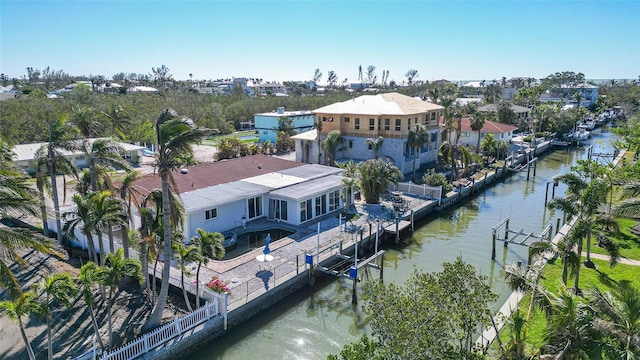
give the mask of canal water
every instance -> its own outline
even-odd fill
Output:
[[[493,308],[496,312],[511,293],[504,281],[502,269],[504,263],[527,262],[526,246],[511,245],[506,249],[498,241],[495,262],[491,261],[492,227],[506,217],[510,217],[510,230],[539,233],[551,223],[555,234],[556,221],[562,214],[545,208],[544,204],[547,185],[555,175],[569,172],[572,165],[579,159],[587,159],[587,146],[565,150],[557,150],[544,154],[537,166],[536,177],[532,170],[529,182],[526,172],[517,173],[487,189],[461,207],[424,220],[418,227],[410,240],[410,244],[389,249],[385,254],[384,277],[385,282],[403,283],[416,268],[427,272],[440,271],[442,262],[452,262],[459,256],[489,278],[493,291],[500,296]],[[365,317],[360,306],[351,304],[351,281],[324,277],[311,288],[304,288],[248,322],[231,329],[224,337],[218,338],[196,353],[189,355],[189,359],[265,359],[326,359],[328,354],[337,354],[345,344],[354,341],[367,330]],[[594,153],[612,153],[611,134],[597,128],[589,141]],[[555,191],[556,196],[562,196],[565,190],[561,184]],[[379,273],[372,269],[371,276],[376,279]],[[553,187],[549,185],[549,199]],[[602,161],[613,161],[609,158]]]

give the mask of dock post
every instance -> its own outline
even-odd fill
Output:
[[[370,246],[372,238],[372,225],[370,221],[368,224],[369,225],[369,229],[368,244]]]
[[[363,234],[364,232],[362,228],[361,228],[359,232],[360,236],[360,242],[359,246],[363,247]]]
[[[533,174],[534,178],[536,176],[537,162],[536,160],[534,163],[534,169]]]
[[[560,228],[560,218],[557,218],[556,227],[556,235],[559,232]]]
[[[400,239],[399,228],[399,216],[400,215],[396,214],[395,225],[396,237],[396,241],[395,239],[396,244],[399,243]]]
[[[493,229],[492,240],[492,251],[491,256],[492,260],[495,260],[496,254],[496,237],[497,237],[496,233],[496,229]]]
[[[384,253],[382,253],[380,257],[381,261],[380,259],[380,282],[383,282],[384,275],[383,277],[384,271]]]
[[[353,283],[352,296],[352,304],[357,304],[357,278],[353,278],[355,279],[352,279]]]
[[[529,181],[530,177],[531,166],[531,162],[528,157],[528,153],[527,155],[527,181]]]
[[[507,218],[505,228],[504,246],[506,248],[508,246],[508,242],[509,236],[508,237],[509,229],[509,218]]]
[[[342,255],[342,251],[343,241],[341,238],[339,241],[339,254]]]
[[[414,211],[412,208],[410,217],[411,225],[411,230],[413,234],[414,231]]]

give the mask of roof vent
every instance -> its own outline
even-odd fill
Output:
[[[188,169],[186,168],[182,168],[180,171],[181,174],[186,174],[188,173]]]

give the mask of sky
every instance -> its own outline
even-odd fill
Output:
[[[12,77],[25,77],[27,67],[61,69],[72,75],[103,75],[108,79],[118,72],[150,74],[152,67],[166,65],[175,79],[212,79],[238,77],[260,78],[267,81],[310,80],[317,68],[323,73],[321,84],[330,70],[334,71],[340,81],[358,82],[358,66],[374,65],[379,80],[384,69],[390,72],[389,79],[401,83],[410,68],[419,71],[416,80],[490,80],[520,76],[542,78],[557,71],[583,72],[587,79],[637,79],[640,74],[640,1],[375,1],[303,1],[264,0],[260,1],[63,1],[30,1],[0,0],[0,72]]]

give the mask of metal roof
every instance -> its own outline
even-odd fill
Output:
[[[20,144],[13,147],[14,157],[14,161],[25,161],[34,160],[36,152],[42,147],[48,145],[48,142],[42,142],[40,143]],[[113,141],[115,143],[122,147],[124,151],[133,151],[145,149],[145,147],[131,144]],[[61,150],[61,153],[65,156],[80,155],[84,154],[80,147],[83,140],[78,140],[77,142],[78,150],[72,151]],[[105,138],[95,138],[91,139],[87,139],[90,144],[99,139],[107,139]]]
[[[344,169],[322,165],[316,164],[308,164],[295,168],[289,168],[278,172],[287,175],[294,176],[307,179],[312,179],[324,176],[337,174],[344,172]]]
[[[237,181],[218,185],[187,192],[180,194],[182,201],[187,212],[192,212],[215,207],[226,204],[267,193],[271,187],[254,183],[242,181]]]
[[[308,181],[276,190],[270,192],[269,195],[293,200],[297,202],[321,194],[325,193],[333,188],[338,188],[342,187],[342,176],[332,175]]]

